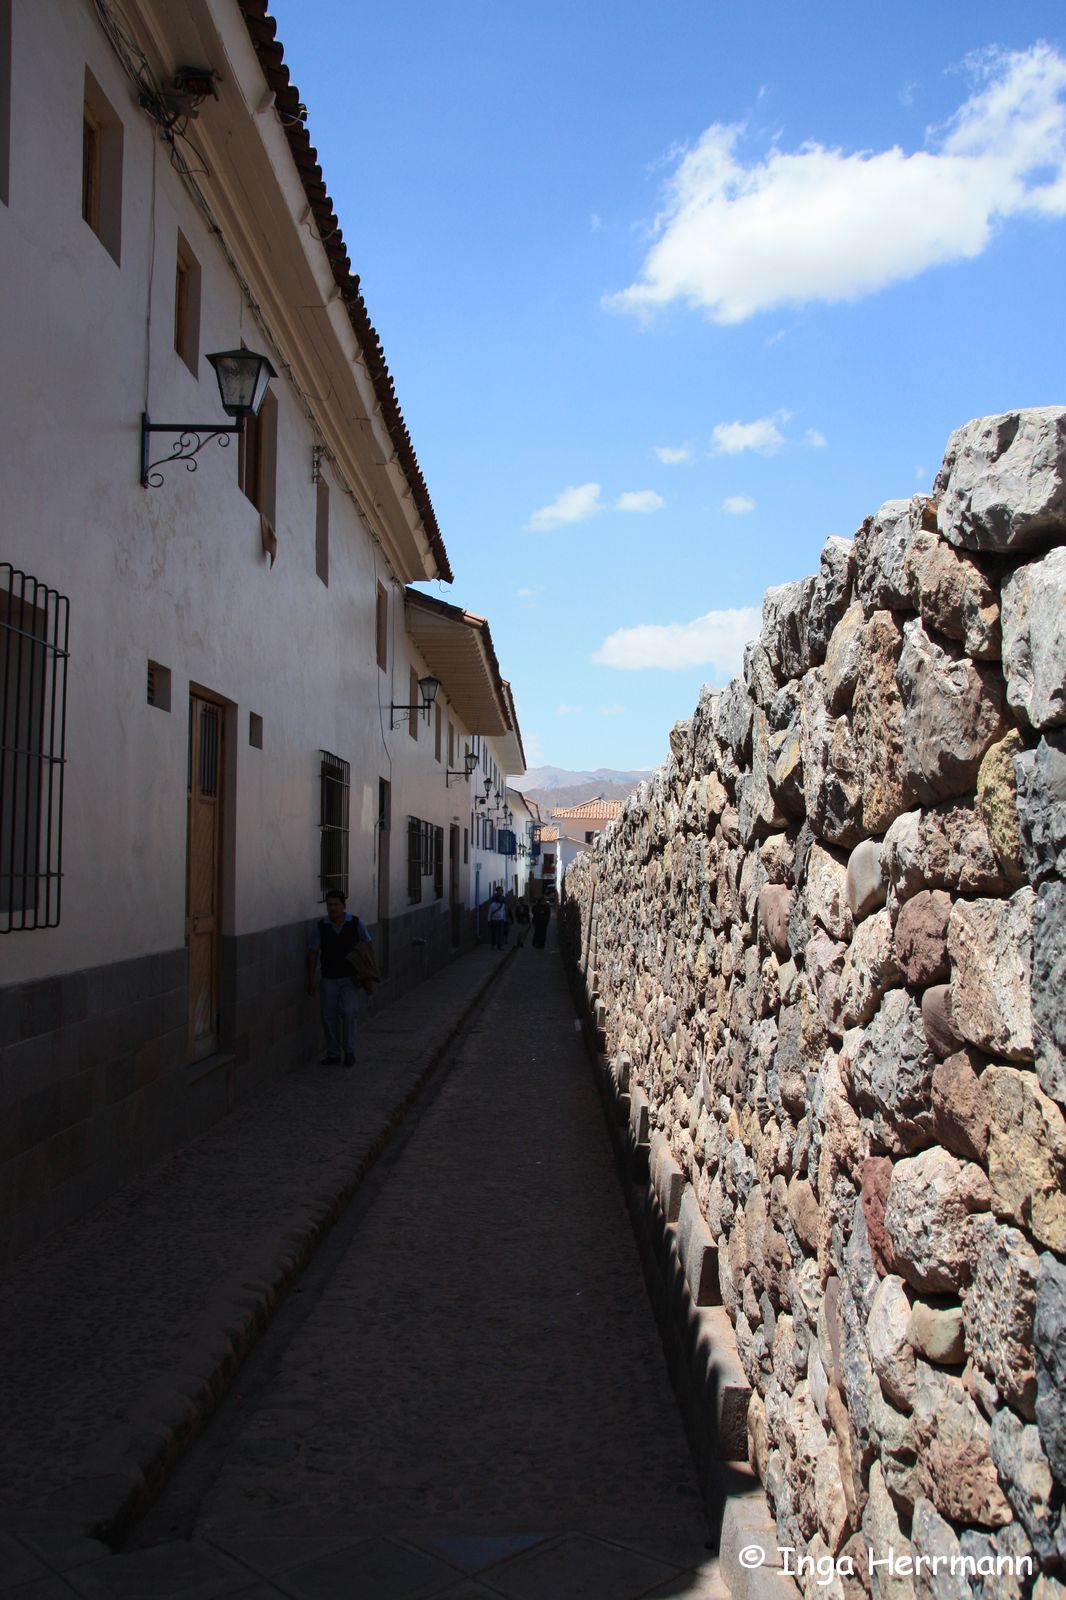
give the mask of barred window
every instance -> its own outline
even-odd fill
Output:
[[[444,830],[442,826],[438,826],[433,829],[434,839],[434,897],[438,900],[443,899],[444,889]]]
[[[420,819],[411,816],[408,820],[408,903],[413,904],[420,903],[422,898],[422,866],[423,844],[423,826]]]
[[[68,657],[69,600],[9,564],[0,562],[0,933],[57,926],[60,919],[63,784],[65,756],[66,669]]]
[[[349,822],[350,764],[327,751],[320,751],[320,889],[323,900],[330,889],[338,889],[347,897],[349,885]]]

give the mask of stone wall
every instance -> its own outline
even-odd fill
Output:
[[[850,540],[829,539],[816,576],[767,591],[761,634],[746,650],[743,675],[721,692],[704,690],[692,719],[672,730],[670,759],[566,876],[566,906],[614,1078],[648,1106],[650,1139],[668,1150],[717,1244],[718,1286],[752,1392],[746,1418],[750,1456],[776,1514],[779,1541],[814,1556],[851,1556],[830,1586],[807,1579],[809,1594],[1007,1597],[1066,1594],[1066,745],[1066,408],[980,419],[953,434],[932,495],[886,503]],[[905,1556],[1032,1556],[1036,1579],[870,1571],[869,1551]]]

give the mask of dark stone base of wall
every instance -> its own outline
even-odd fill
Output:
[[[708,1339],[704,1308],[695,1303],[679,1253],[675,1227],[669,1225],[649,1176],[648,1144],[634,1129],[630,1096],[621,1090],[603,1053],[604,1037],[600,1018],[588,992],[587,979],[573,959],[576,950],[564,907],[559,930],[576,1006],[583,1019],[583,1029],[641,1259],[647,1293],[655,1315],[672,1384],[697,1469],[697,1475],[712,1536],[718,1540],[726,1507],[740,1497],[759,1496],[758,1481],[747,1465],[743,1399],[734,1384],[728,1356],[724,1364]],[[747,1384],[738,1372],[741,1391]]]
[[[0,989],[0,1274],[17,1256],[106,1199],[116,1188],[201,1133],[268,1082],[314,1056],[322,1046],[318,1003],[306,993],[307,921],[223,940],[221,977],[222,1035],[218,1052],[204,1061],[188,1061],[187,958],[184,948]],[[453,945],[450,913],[437,902],[372,929],[380,956],[387,951],[387,975],[371,1005],[379,1011],[475,942],[476,914],[463,907],[458,946]]]

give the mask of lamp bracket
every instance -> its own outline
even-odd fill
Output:
[[[430,702],[420,702],[414,705],[390,704],[390,729],[394,729],[399,721],[409,720],[413,713],[425,712],[427,725],[429,718]]]
[[[183,460],[188,471],[197,471],[196,455],[215,437],[222,447],[228,447],[229,435],[243,433],[243,420],[228,424],[168,424],[152,423],[147,413],[142,413],[141,442],[141,487],[161,487],[163,483],[162,473],[156,469]],[[160,432],[174,434],[178,436],[169,454],[149,462],[149,435]]]

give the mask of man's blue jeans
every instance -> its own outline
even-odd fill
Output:
[[[344,977],[336,979],[322,978],[320,982],[320,1001],[322,1022],[326,1037],[328,1054],[339,1056],[354,1053],[356,1040],[358,1013],[358,994],[354,978]]]

